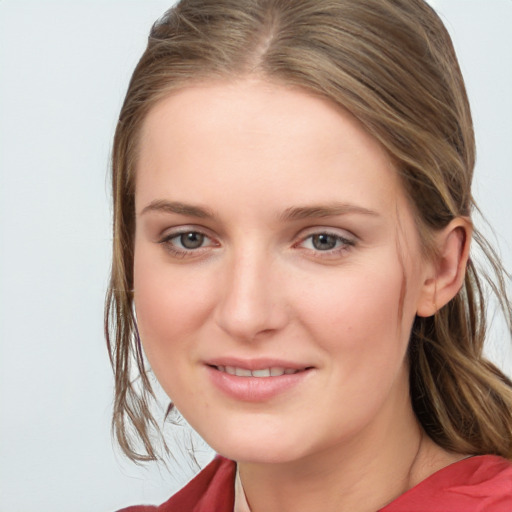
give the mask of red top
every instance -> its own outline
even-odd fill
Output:
[[[512,463],[497,456],[486,455],[468,458],[453,464],[435,473],[402,495],[385,507],[375,512],[512,512]],[[136,506],[123,509],[118,512],[233,512],[234,502],[234,485],[236,470],[235,462],[218,456],[188,484],[161,506]]]

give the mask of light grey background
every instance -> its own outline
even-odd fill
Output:
[[[118,113],[131,71],[144,48],[150,24],[171,5],[169,0],[79,0],[57,1],[0,0],[0,512],[105,512],[136,503],[157,503],[163,501],[192,475],[186,466],[172,476],[154,465],[145,470],[124,462],[112,447],[109,427],[112,398],[112,378],[103,339],[103,301],[109,266],[110,234],[110,208],[107,175],[110,145]],[[439,0],[434,3],[445,20],[455,40],[473,108],[479,151],[475,192],[485,214],[496,231],[509,269],[512,263],[512,0]],[[512,355],[496,329],[488,352],[512,374]]]

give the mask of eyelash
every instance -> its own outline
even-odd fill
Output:
[[[294,247],[302,248],[310,252],[313,257],[320,258],[326,258],[339,256],[343,253],[349,250],[356,245],[355,239],[348,238],[337,233],[326,230],[320,230],[308,234],[302,238],[299,242],[294,245]],[[336,246],[330,249],[323,250],[315,248],[308,248],[304,247],[305,242],[309,240],[312,245],[314,243],[314,237],[320,237],[323,236],[331,237],[335,239]]]
[[[336,233],[325,230],[321,230],[312,232],[301,238],[298,242],[293,245],[293,248],[298,248],[310,252],[313,257],[322,258],[326,258],[340,255],[356,245],[356,241]],[[163,237],[158,243],[164,246],[166,250],[173,256],[179,258],[198,256],[206,249],[210,247],[217,247],[220,245],[209,236],[200,230],[188,229],[177,232],[174,232]],[[202,244],[196,248],[177,247],[173,240],[178,239],[183,246],[181,238],[186,235],[195,235],[203,238],[203,241],[209,240],[210,244],[204,245]],[[304,247],[305,241],[311,240],[311,244],[314,244],[314,237],[320,237],[322,236],[331,237],[335,239],[336,246],[330,249],[323,250],[312,247],[310,248]]]
[[[174,257],[183,258],[192,256],[202,252],[203,248],[219,246],[209,236],[198,230],[190,229],[186,229],[181,231],[172,233],[163,237],[158,243],[162,244],[168,252],[172,254]],[[198,235],[206,240],[210,240],[212,243],[195,248],[178,248],[172,241],[178,239],[186,235]]]

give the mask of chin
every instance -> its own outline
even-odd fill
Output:
[[[234,432],[227,429],[223,435],[219,436],[208,434],[202,435],[206,442],[219,454],[229,459],[239,462],[258,464],[273,464],[288,463],[302,458],[307,455],[308,450],[304,442],[305,436],[298,440],[295,436],[283,435],[286,430],[282,430],[278,433],[266,431],[261,429],[251,431],[247,430]]]

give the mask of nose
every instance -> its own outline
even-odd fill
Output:
[[[242,341],[252,341],[269,335],[282,329],[288,323],[288,315],[286,302],[284,296],[283,275],[263,250],[253,250],[235,256],[226,265],[223,278],[221,282],[220,300],[216,308],[216,321],[220,328],[232,337]]]

